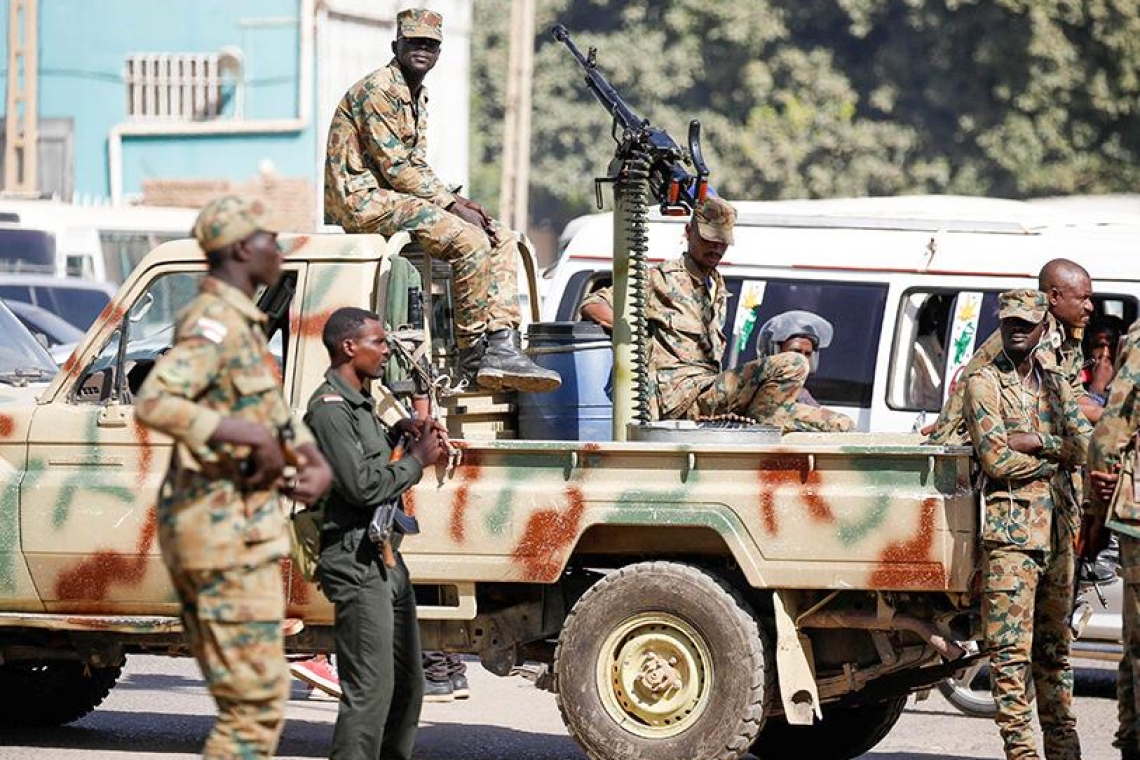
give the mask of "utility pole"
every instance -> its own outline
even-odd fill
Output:
[[[34,193],[38,190],[37,171],[37,145],[38,141],[37,106],[37,0],[9,0],[8,37],[8,61],[4,190],[25,193]]]
[[[511,4],[508,70],[504,131],[503,160],[500,191],[500,218],[508,228],[526,231],[528,216],[533,62],[535,38],[535,0],[514,0]]]

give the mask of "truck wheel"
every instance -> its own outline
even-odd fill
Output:
[[[104,700],[121,674],[122,666],[95,667],[76,661],[53,660],[44,662],[11,661],[0,666],[0,694],[6,695],[6,706],[0,713],[0,728],[25,728],[58,726],[73,722],[88,714]]]
[[[790,726],[782,716],[771,717],[750,751],[762,760],[777,760],[790,757],[802,757],[814,760],[847,760],[868,752],[887,736],[899,719],[908,699],[905,695],[880,702],[846,707],[822,706],[823,720],[810,726]]]
[[[993,718],[997,711],[997,706],[992,694],[989,667],[983,660],[968,668],[961,679],[949,678],[938,684],[939,691],[951,705],[966,715],[973,717]],[[1032,678],[1028,678],[1026,685],[1026,694],[1028,701],[1032,702],[1035,698],[1035,691]]]
[[[554,657],[556,699],[569,732],[593,760],[732,760],[744,754],[760,729],[774,689],[767,639],[746,603],[725,582],[695,567],[667,562],[648,562],[625,567],[606,576],[583,595],[567,617]]]

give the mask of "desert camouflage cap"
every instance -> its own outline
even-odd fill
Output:
[[[1046,295],[1041,291],[1029,289],[1005,291],[998,296],[999,306],[999,315],[1000,319],[1013,318],[1018,318],[1034,324],[1040,323],[1046,316],[1048,309],[1048,301]]]
[[[397,37],[412,38],[427,38],[442,41],[442,17],[439,13],[423,8],[401,10],[397,15]]]
[[[226,195],[210,201],[200,212],[193,227],[192,234],[197,240],[203,251],[208,253],[242,240],[258,231],[270,231],[263,220],[265,211],[261,201],[250,201],[234,195]]]
[[[693,213],[693,220],[696,224],[698,233],[705,240],[720,242],[730,245],[734,243],[733,234],[733,228],[737,214],[735,208],[721,198],[714,196],[709,196],[697,205]]]

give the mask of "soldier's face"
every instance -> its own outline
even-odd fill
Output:
[[[277,237],[275,233],[263,231],[259,231],[246,239],[243,244],[246,249],[248,265],[250,269],[251,276],[258,285],[270,285],[276,282],[280,275],[282,263],[282,254],[277,242]]]
[[[1001,320],[1000,326],[1004,349],[1011,358],[1018,359],[1025,357],[1038,345],[1046,328],[1046,321],[1035,324],[1019,318],[1010,317]]]
[[[728,245],[722,242],[702,239],[695,224],[688,224],[687,228],[688,236],[688,253],[693,262],[703,271],[710,272],[716,268],[726,252]]]
[[[366,319],[356,337],[345,340],[345,352],[350,358],[354,368],[360,376],[375,379],[381,377],[390,353],[386,332],[381,322]]]
[[[442,44],[439,41],[427,38],[409,38],[399,37],[393,43],[393,51],[398,63],[402,69],[423,77],[437,64]]]
[[[1048,294],[1051,313],[1064,324],[1070,327],[1083,328],[1087,325],[1094,311],[1094,307],[1092,299],[1093,291],[1091,281],[1088,277],[1074,276],[1062,285],[1050,288]]]

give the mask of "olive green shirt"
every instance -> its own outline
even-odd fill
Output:
[[[395,462],[391,461],[393,448],[392,433],[375,413],[375,402],[371,394],[349,386],[333,369],[325,373],[325,382],[317,388],[309,401],[305,421],[333,472],[333,485],[323,500],[324,516],[322,531],[343,531],[367,526],[377,505],[401,495],[421,479],[423,466],[413,455],[405,455]]]

